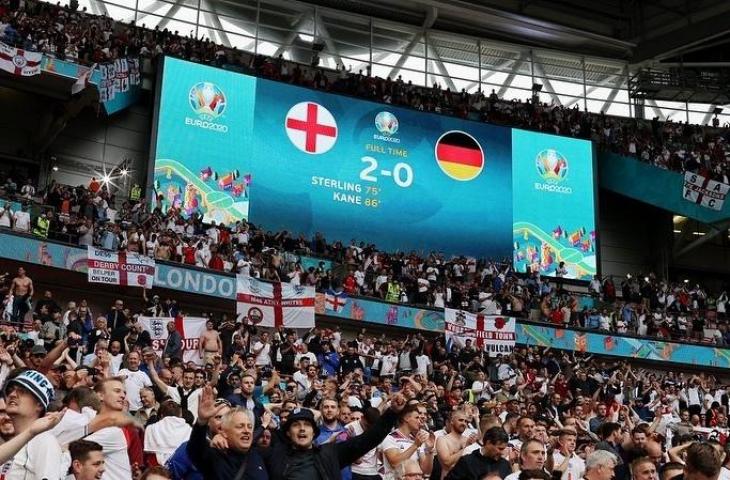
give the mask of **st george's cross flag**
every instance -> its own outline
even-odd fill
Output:
[[[516,339],[515,334],[516,318],[494,315],[476,314],[460,310],[446,308],[445,313],[445,334],[448,346],[456,345],[460,347],[464,346],[467,340],[471,340],[473,346],[486,351],[490,357],[495,357],[499,354],[511,354],[514,348]]]
[[[154,260],[146,256],[134,253],[122,251],[118,252],[100,249],[89,245],[87,258],[88,278],[89,283],[100,283],[125,286],[136,286],[146,288],[152,288],[154,280],[156,265]]]
[[[39,52],[31,52],[13,47],[0,42],[0,70],[19,76],[33,76],[41,74],[41,66],[43,54]]]
[[[333,116],[325,107],[313,102],[302,102],[291,107],[286,116],[285,125],[287,136],[296,148],[308,154],[321,154],[330,150],[336,143],[338,131],[336,122]]]
[[[343,292],[339,292],[329,289],[325,292],[325,309],[337,313],[341,312],[344,308],[347,302],[348,295]]]
[[[283,282],[264,282],[249,276],[237,275],[237,310],[238,318],[248,323],[265,327],[310,328],[314,327],[315,315],[315,288],[310,286],[301,286]]]
[[[725,199],[730,189],[730,185],[722,183],[692,172],[685,172],[683,190],[683,198],[689,201],[714,210],[721,210],[724,204]]]
[[[183,340],[183,360],[185,363],[192,362],[198,365],[202,365],[203,361],[200,357],[200,341],[206,330],[206,326],[207,318],[182,316],[174,317],[159,317],[139,316],[138,320],[143,329],[149,333],[152,343],[152,347],[161,359],[169,334],[167,327],[168,322],[174,322],[175,328],[180,334]]]

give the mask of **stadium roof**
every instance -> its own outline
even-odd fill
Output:
[[[730,25],[727,21],[730,5],[727,0],[614,0],[589,1],[581,0],[308,0],[313,4],[405,23],[416,26],[428,26],[433,29],[582,54],[624,59],[636,63],[652,59],[662,59],[675,57],[683,53],[694,53],[730,42]]]

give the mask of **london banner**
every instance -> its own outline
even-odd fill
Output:
[[[490,357],[495,357],[499,354],[507,355],[512,353],[516,339],[515,333],[516,319],[512,317],[476,314],[460,310],[450,309],[445,309],[445,333],[448,344],[462,347],[466,344],[467,340],[471,340],[472,345],[478,348],[487,351]]]
[[[89,283],[100,283],[125,286],[137,286],[145,288],[152,288],[156,268],[154,259],[138,254],[126,252],[114,252],[89,246],[87,259],[88,279]]]
[[[283,282],[270,283],[260,281],[252,277],[241,275],[237,275],[237,293],[236,297],[238,317],[252,324],[267,327],[308,328],[314,327],[315,317],[315,287],[306,287]]]
[[[200,356],[200,339],[203,335],[206,329],[206,318],[200,317],[152,317],[140,316],[138,319],[145,331],[149,332],[152,342],[152,346],[156,353],[161,357],[169,334],[167,327],[169,322],[174,322],[176,330],[180,333],[183,339],[183,363],[192,362],[198,365],[202,365],[203,360]]]

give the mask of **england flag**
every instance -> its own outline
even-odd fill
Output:
[[[272,283],[260,281],[250,276],[237,275],[237,313],[239,318],[248,323],[265,327],[310,328],[314,327],[315,313],[315,287],[307,287],[281,282]]]
[[[730,185],[722,183],[692,172],[685,172],[683,195],[684,199],[702,206],[708,208],[718,211],[722,209],[727,194],[730,189]]]
[[[338,131],[337,125],[333,116],[325,107],[313,102],[302,102],[291,107],[286,116],[285,125],[287,136],[295,147],[305,153],[314,155],[324,153],[330,150],[336,143]]]

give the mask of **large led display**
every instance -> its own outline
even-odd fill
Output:
[[[310,237],[320,232],[328,240],[372,242],[387,251],[445,252],[498,260],[513,257],[516,269],[540,268],[543,274],[553,275],[559,262],[565,260],[569,277],[586,279],[596,272],[594,228],[593,159],[590,142],[511,129],[336,95],[169,58],[164,59],[157,106],[151,182],[164,208],[177,207],[186,215],[201,211],[207,220],[231,224],[243,218],[271,230],[285,230]]]

